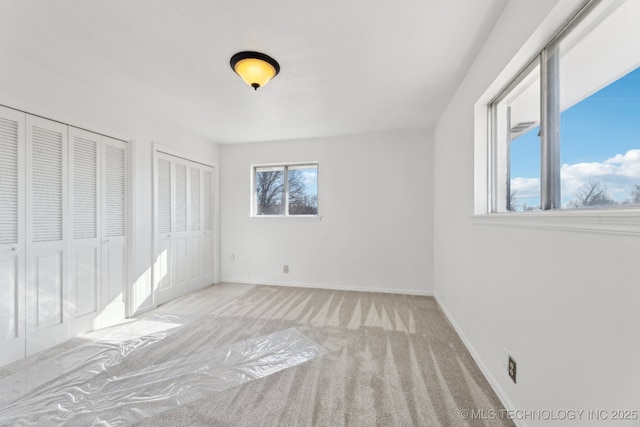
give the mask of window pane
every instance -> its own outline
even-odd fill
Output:
[[[524,76],[493,108],[495,124],[496,152],[495,164],[497,200],[496,212],[512,211],[538,210],[540,206],[540,142],[539,133],[540,111],[540,69],[539,64],[535,64]]]
[[[255,169],[255,215],[284,215],[284,167],[262,167]]]
[[[617,8],[615,2],[603,2],[559,43],[560,61],[559,77],[560,87],[560,120],[562,207],[569,208],[614,206],[640,204],[640,68],[640,52],[637,41],[640,37],[640,27],[637,23],[637,18],[640,14],[640,1],[627,1]]]
[[[317,166],[306,165],[304,166],[292,166],[288,168],[289,213],[291,215],[317,215]]]
[[[510,190],[508,202],[508,210],[513,211],[531,211],[540,209],[540,135],[539,137],[540,128],[538,124],[512,138],[510,149]]]

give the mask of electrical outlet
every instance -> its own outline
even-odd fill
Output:
[[[288,274],[289,272],[289,265],[283,265],[283,272],[284,274]]]
[[[509,377],[514,381],[512,382],[516,383],[516,375],[517,371],[516,364],[515,360],[510,356],[509,355],[508,362],[508,371]]]

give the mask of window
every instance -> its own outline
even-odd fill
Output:
[[[318,216],[318,164],[293,164],[291,165],[263,166],[257,166],[253,168],[253,212],[255,216]]]
[[[589,1],[524,70],[490,103],[491,121],[491,212],[640,206],[640,51],[636,48],[640,30],[636,20],[640,15],[640,1],[629,0],[607,2]]]

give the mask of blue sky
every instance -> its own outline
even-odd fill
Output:
[[[306,189],[306,193],[310,195],[317,195],[317,166],[306,168],[298,168],[302,173],[303,179]]]
[[[571,200],[575,191],[591,179],[599,180],[606,186],[611,197],[618,201],[628,198],[631,184],[640,184],[640,67],[631,72],[563,112],[561,116],[561,152],[562,200],[563,206]],[[539,205],[540,154],[539,149],[538,126],[511,143],[511,175],[513,188],[518,188],[517,201],[521,210],[523,203],[534,206]]]

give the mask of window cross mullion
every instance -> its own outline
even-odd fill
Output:
[[[541,75],[541,173],[541,210],[561,209],[560,147],[560,104],[559,81],[559,59],[557,43],[543,50],[542,54]]]

